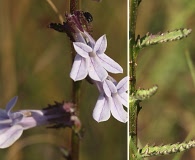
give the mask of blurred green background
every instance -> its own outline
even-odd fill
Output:
[[[9,99],[16,95],[20,96],[18,102],[14,110],[21,109],[40,109],[47,106],[48,103],[52,104],[55,101],[71,100],[71,81],[69,74],[71,67],[71,56],[70,41],[66,35],[47,28],[48,24],[52,22],[59,22],[58,17],[45,0],[20,0],[16,1],[8,0],[1,0],[0,3],[0,97],[0,102],[1,108],[4,108]],[[83,160],[107,160],[105,159],[120,160],[127,159],[127,125],[119,122],[111,117],[107,122],[101,123],[97,123],[92,117],[92,112],[98,96],[98,92],[96,88],[83,80],[80,111],[82,123],[85,128],[85,135],[81,142],[80,159]],[[127,2],[115,0],[104,0],[100,3],[90,0],[86,0],[82,2],[82,10],[88,11],[92,14],[94,19],[93,24],[93,35],[96,40],[105,33],[108,40],[108,47],[106,53],[120,64],[124,69],[124,74],[114,75],[115,79],[119,80],[126,76],[127,70]],[[44,127],[39,127],[25,131],[20,139],[10,148],[0,150],[0,160],[44,160],[62,159],[61,154],[56,146],[61,146],[70,147],[70,129],[51,130]],[[68,10],[68,0],[55,0],[54,3],[62,15]]]
[[[158,83],[159,89],[157,94],[150,99],[141,103],[143,108],[140,113],[139,116],[138,132],[141,144],[139,145],[154,144],[158,145],[179,142],[195,138],[195,85],[193,82],[192,77],[187,62],[185,53],[189,52],[193,64],[195,65],[195,47],[194,43],[195,39],[195,0],[168,0],[164,1],[148,0],[143,0],[139,8],[137,27],[137,34],[143,36],[148,32],[156,34],[157,33],[184,27],[193,29],[190,36],[180,41],[165,43],[149,47],[141,51],[138,57],[137,65],[137,87],[148,88]],[[195,149],[188,150],[189,151],[174,155],[149,158],[149,160],[195,160]]]

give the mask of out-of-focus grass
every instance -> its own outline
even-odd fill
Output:
[[[143,146],[147,143],[157,145],[184,141],[187,136],[187,140],[195,137],[195,128],[194,130],[195,122],[195,89],[191,73],[186,60],[185,52],[189,51],[192,63],[195,64],[195,48],[194,44],[195,36],[194,32],[195,30],[195,22],[194,18],[195,14],[195,2],[192,0],[179,0],[159,1],[151,0],[149,1],[142,1],[139,10],[137,30],[137,34],[141,34],[143,36],[146,32],[157,33],[184,27],[191,28],[192,32],[189,37],[180,41],[161,44],[144,49],[140,54],[138,58],[137,77],[137,87],[142,87],[147,88],[157,83],[159,87],[157,94],[150,99],[142,103],[143,108],[139,115],[139,126],[138,131],[140,140]],[[173,159],[175,156],[175,160],[191,160],[195,159],[195,149],[191,149],[191,150],[176,156],[174,155],[149,158],[151,160]]]
[[[40,109],[55,101],[71,100],[71,81],[69,74],[71,67],[71,57],[70,42],[66,35],[47,28],[47,25],[51,22],[59,22],[58,17],[45,0],[41,1],[37,0],[21,0],[17,1],[5,0],[1,0],[0,3],[0,91],[0,100],[1,108],[5,107],[7,101],[14,96],[18,95],[19,99],[15,109]],[[92,111],[98,97],[98,92],[95,86],[91,85],[84,81],[82,86],[81,115],[81,119],[85,128],[85,135],[81,142],[81,160],[89,160],[110,159],[114,160],[123,159],[127,159],[127,141],[126,124],[122,124],[112,118],[108,121],[103,123],[97,123],[92,118]],[[94,19],[93,26],[94,30],[93,35],[96,40],[105,33],[108,40],[108,47],[106,53],[119,63],[124,69],[124,74],[114,76],[118,81],[125,76],[127,71],[127,44],[126,40],[127,34],[127,2],[114,0],[110,1],[106,0],[100,3],[89,0],[82,2],[82,9],[91,13]],[[25,147],[14,155],[15,160],[40,160],[45,159],[49,160],[58,159],[62,159],[58,150],[51,139],[56,136],[55,142],[60,146],[70,147],[69,133],[69,129],[51,130],[40,127],[25,131],[19,141],[19,143],[15,143],[13,147],[19,148],[22,143]],[[63,15],[68,9],[68,1],[59,0],[54,2],[59,11]],[[13,152],[8,149],[0,150],[0,160],[6,160]],[[52,137],[49,141],[47,136],[40,139],[40,143],[31,143],[32,137],[44,134]]]

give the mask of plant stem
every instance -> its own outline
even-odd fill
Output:
[[[74,131],[76,130],[72,130],[71,145],[71,160],[79,160],[79,144],[80,140],[78,134]],[[79,82],[73,82],[72,85],[72,95],[73,101],[76,105],[76,109],[77,115],[79,118],[79,113],[80,99],[80,95],[81,81],[77,81]]]
[[[72,130],[71,143],[71,160],[79,160],[79,144],[80,140],[77,133],[76,134],[74,130]],[[81,85],[81,81],[76,82],[72,81],[72,97],[73,103],[77,104],[76,105],[76,109],[77,115],[79,118],[79,114],[80,98],[80,93]],[[80,10],[80,6],[81,0],[70,0],[70,13],[74,13],[74,11],[79,10]],[[73,50],[72,57],[72,61],[73,63],[76,54],[72,46],[72,52]]]
[[[136,49],[135,45],[136,43],[136,39],[135,35],[136,23],[137,14],[138,4],[138,0],[131,0],[130,9],[130,93],[131,93],[135,92],[136,80],[136,54],[137,56]]]
[[[136,59],[137,55],[136,46],[136,37],[135,33],[136,25],[137,14],[138,6],[140,1],[138,0],[131,0],[130,3],[130,96],[133,95],[136,91]],[[135,159],[137,150],[137,119],[138,115],[139,103],[132,102],[131,104],[130,102],[130,120],[129,118],[130,124],[129,128],[130,130],[130,159]]]
[[[72,13],[77,10],[80,10],[81,2],[81,0],[70,0],[70,13]]]

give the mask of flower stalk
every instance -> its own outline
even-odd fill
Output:
[[[79,116],[80,96],[80,89],[82,81],[80,80],[86,79],[90,83],[96,86],[100,93],[97,102],[93,111],[93,118],[98,122],[105,121],[109,119],[111,115],[120,122],[127,123],[127,113],[124,107],[127,106],[127,85],[128,77],[123,78],[122,80],[118,82],[110,76],[108,72],[116,74],[119,73],[123,73],[123,68],[116,62],[111,58],[105,54],[107,46],[107,39],[105,34],[96,41],[91,35],[92,29],[91,23],[93,19],[92,15],[88,12],[78,10],[71,11],[72,13],[65,13],[66,21],[62,24],[58,23],[50,23],[49,27],[59,32],[63,32],[67,34],[67,35],[73,43],[72,58],[72,68],[70,72],[70,78],[74,81],[72,84],[72,98],[73,102],[77,105],[77,111]],[[71,149],[70,154],[71,160],[79,160],[79,141],[78,132],[73,129],[72,133],[71,144]],[[73,0],[72,3],[76,4]]]
[[[71,156],[72,160],[79,160],[79,137],[76,131],[75,133],[75,130],[72,130],[71,143]],[[72,85],[72,94],[73,102],[76,104],[77,116],[79,116],[79,112],[80,98],[80,91],[81,81],[76,81],[78,82],[73,82]]]
[[[70,152],[71,158],[73,160],[79,160],[79,141],[80,141],[77,133],[73,130],[72,129],[71,144],[71,154]],[[78,116],[79,116],[80,97],[81,82],[83,81],[78,81],[76,82],[72,81],[72,99],[75,104],[76,104],[76,108]],[[74,13],[76,10],[80,10],[80,8],[81,0],[70,0],[70,13]],[[72,56],[71,58],[73,63],[74,61],[74,59],[76,54],[72,46]]]
[[[130,3],[130,46],[130,87],[130,98],[136,91],[135,86],[136,88],[136,59],[137,55],[136,46],[136,37],[135,33],[136,25],[137,14],[138,6],[140,1],[138,0],[131,0]],[[130,114],[129,118],[130,124],[129,128],[130,130],[130,159],[135,159],[137,150],[137,119],[139,107],[139,103],[136,103],[134,100],[130,103],[130,109],[129,114]]]
[[[70,0],[70,13],[74,13],[74,11],[79,10],[81,7],[81,0]]]

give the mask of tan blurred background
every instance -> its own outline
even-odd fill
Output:
[[[20,0],[16,1],[8,0],[1,0],[0,3],[0,98],[0,102],[1,108],[4,108],[9,99],[18,94],[19,99],[15,109],[40,109],[56,101],[71,100],[71,81],[69,74],[71,68],[70,43],[66,35],[47,28],[49,22],[59,22],[58,17],[45,0]],[[81,119],[85,128],[85,136],[81,143],[80,160],[107,160],[105,159],[120,160],[127,159],[127,129],[126,124],[123,124],[111,117],[108,122],[98,123],[92,119],[92,111],[98,97],[98,92],[95,86],[91,85],[84,81],[82,86],[81,115]],[[124,69],[124,74],[113,75],[118,80],[126,76],[127,70],[127,2],[115,0],[104,0],[100,3],[89,0],[82,1],[82,10],[90,12],[94,17],[93,26],[94,30],[93,35],[96,40],[105,33],[108,40],[108,47],[106,53],[120,64]],[[62,159],[61,154],[56,146],[62,146],[69,147],[70,143],[68,129],[53,130],[45,129],[45,127],[40,127],[25,131],[20,139],[10,148],[0,150],[0,159],[3,160],[44,160]],[[68,0],[56,0],[54,3],[62,15],[68,10]]]
[[[194,66],[195,64],[195,47],[194,43],[195,39],[195,1],[191,0],[167,0],[163,1],[149,0],[143,0],[140,6],[139,10],[137,28],[137,33],[142,36],[148,32],[155,33],[186,27],[192,29],[191,35],[187,38],[180,41],[161,44],[149,47],[141,51],[138,57],[137,78],[137,87],[148,88],[157,83],[159,87],[157,94],[150,99],[142,103],[142,109],[139,115],[139,127],[138,131],[140,140],[142,145],[151,144],[158,144],[156,145],[179,142],[195,138],[195,85],[192,79],[191,73],[188,66],[185,53],[188,51]],[[191,150],[181,154],[149,158],[149,160],[195,160],[195,149],[191,149]]]

